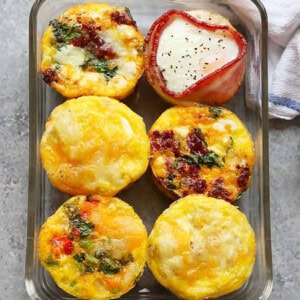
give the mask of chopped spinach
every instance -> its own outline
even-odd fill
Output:
[[[196,155],[195,156],[193,155],[185,155],[184,154],[183,159],[188,165],[195,165],[199,167],[198,163],[198,159]]]
[[[70,220],[70,224],[75,228],[79,230],[80,232],[81,237],[87,237],[93,230],[95,226],[92,222],[87,221],[80,218],[78,219]]]
[[[76,261],[81,262],[83,262],[85,259],[85,253],[77,253],[73,255],[73,257]]]
[[[129,18],[130,17],[133,21],[133,18],[129,8],[127,7],[125,7],[125,11]]]
[[[85,259],[86,264],[89,266],[97,267],[96,266],[98,265],[99,261],[98,259],[93,256],[92,255],[86,254]]]
[[[106,256],[108,254],[106,253],[107,251],[103,249],[97,249],[94,254],[95,257],[99,259],[100,259]]]
[[[53,20],[48,24],[53,26],[53,33],[56,39],[58,48],[60,48],[71,43],[72,40],[75,39],[80,38],[82,34],[80,31],[80,26],[70,26],[55,19]]]
[[[209,112],[211,113],[211,117],[215,119],[219,117],[222,111],[222,108],[220,107],[215,107],[211,106],[210,108],[209,106]]]
[[[64,210],[67,216],[70,220],[73,220],[81,217],[81,214],[77,206],[75,205],[70,204],[66,204],[65,206],[64,204]]]
[[[123,266],[120,261],[117,260],[109,257],[106,257],[101,261],[100,266],[101,270],[106,274],[115,274],[119,272]]]
[[[217,154],[211,151],[210,152],[204,155],[198,157],[199,163],[202,164],[203,164],[210,168],[215,165],[219,167],[223,167],[223,165],[219,162]]]
[[[95,71],[99,73],[103,73],[106,79],[108,80],[114,77],[116,74],[118,70],[118,67],[116,66],[111,69],[107,60],[103,59],[99,59],[90,55],[88,56],[87,56],[83,65],[81,65],[81,68],[86,69],[84,68],[92,67]]]
[[[176,185],[173,182],[173,180],[177,177],[175,176],[177,175],[173,174],[171,175],[167,178],[164,181],[165,184],[168,189],[176,189]]]
[[[85,271],[87,273],[91,273],[95,272],[95,268],[91,266],[86,266]]]
[[[201,155],[185,155],[181,158],[189,165],[194,165],[198,167],[199,168],[203,165],[205,165],[210,168],[215,165],[219,167],[223,167],[223,165],[219,162],[218,155],[215,153],[211,151],[210,150],[207,154]]]
[[[54,258],[52,254],[50,254],[45,261],[46,263],[49,267],[54,266],[60,265],[59,264],[58,260]]]
[[[95,245],[95,243],[92,239],[88,238],[85,238],[78,241],[79,245],[85,249],[89,250],[92,249],[90,250],[94,249]]]
[[[201,128],[194,128],[194,132],[198,137],[202,137],[202,133]]]

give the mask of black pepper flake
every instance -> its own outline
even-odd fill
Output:
[[[197,79],[196,75],[192,78],[195,80]]]
[[[189,40],[186,36],[185,39],[186,41],[190,41]]]
[[[211,21],[211,18],[207,19],[210,21]]]
[[[223,39],[219,39],[218,42],[219,43],[223,41]]]
[[[211,41],[211,38],[209,36],[209,41]]]
[[[208,65],[208,63],[206,62],[203,64]]]
[[[222,49],[225,49],[225,47],[222,47]]]

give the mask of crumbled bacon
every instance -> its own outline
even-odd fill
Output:
[[[231,192],[223,187],[223,178],[219,177],[212,183],[212,188],[213,189],[209,190],[208,195],[210,197],[212,197],[225,200],[230,202],[234,201],[233,200],[231,196]]]
[[[174,132],[172,130],[168,130],[162,131],[155,130],[150,133],[151,146],[151,150],[154,151],[164,151],[168,150],[172,151],[176,155],[180,154],[179,153],[179,142],[175,140],[174,136]]]
[[[242,167],[238,166],[237,168],[239,169],[240,174],[237,180],[237,183],[240,188],[245,189],[248,183],[249,178],[250,176],[250,172],[249,167]]]
[[[58,77],[55,69],[48,68],[47,70],[43,72],[43,80],[48,84],[49,84],[54,81],[56,82],[58,81]]]
[[[190,149],[192,153],[205,155],[206,153],[207,155],[208,151],[207,147],[204,142],[199,135],[194,132],[192,133],[190,133],[187,139],[187,144]]]
[[[131,25],[136,26],[136,22],[125,13],[125,12],[116,11],[112,13],[111,16],[112,21],[114,21],[118,24],[120,25],[124,24],[127,25]]]

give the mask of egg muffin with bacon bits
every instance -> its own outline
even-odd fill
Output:
[[[197,106],[175,106],[162,113],[152,126],[149,132],[151,147],[150,164],[155,182],[167,195],[174,199],[195,193],[222,199],[233,202],[249,187],[254,163],[254,146],[251,136],[243,123],[233,112],[221,107]]]
[[[255,260],[256,251],[255,234],[245,215],[233,205],[225,201],[197,194],[182,198],[175,202],[158,217],[148,239],[148,266],[157,280],[165,287],[181,299],[192,300],[199,300],[218,297],[239,289],[249,278],[252,273]]]
[[[141,177],[148,167],[150,144],[143,119],[124,104],[117,100],[108,97],[90,96],[83,96],[75,99],[67,100],[52,111],[46,125],[40,144],[40,151],[42,164],[52,185],[64,192],[71,195],[83,195],[98,194],[104,196],[113,196]]]
[[[120,199],[113,197],[89,196],[77,196],[69,199],[51,216],[44,222],[39,235],[39,256],[41,264],[50,274],[59,287],[68,293],[81,299],[113,299],[118,298],[133,288],[143,272],[146,259],[147,231],[141,220],[132,207]]]
[[[144,65],[143,54],[144,39],[127,7],[114,7],[107,4],[97,3],[86,3],[73,6],[68,9],[49,23],[49,27],[45,30],[42,40],[42,56],[41,69],[44,81],[65,97],[70,98],[88,95],[110,96],[118,99],[122,99],[131,93],[143,72]]]

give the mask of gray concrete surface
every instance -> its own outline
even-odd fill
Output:
[[[28,166],[28,26],[29,11],[33,3],[32,0],[0,0],[0,143],[0,283],[0,300],[22,300],[27,298],[24,282],[26,242]],[[300,118],[291,121],[275,120],[270,120],[270,183],[272,236],[274,283],[270,300],[300,300],[300,157]]]

